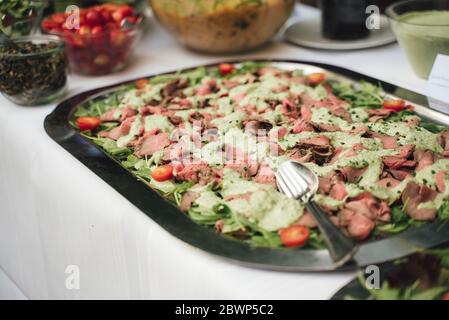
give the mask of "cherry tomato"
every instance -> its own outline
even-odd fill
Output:
[[[139,17],[135,16],[129,16],[124,19],[125,20],[129,23],[132,24],[137,24],[139,20]],[[123,21],[122,22],[123,24]]]
[[[50,33],[55,34],[61,34],[65,31],[63,29],[56,27],[57,28],[53,28],[49,30]]]
[[[86,26],[81,26],[78,31],[77,33],[81,35],[87,35],[91,34],[91,28],[89,26],[85,25]]]
[[[147,79],[140,79],[135,82],[135,85],[137,89],[143,89],[149,82],[149,80]]]
[[[89,26],[93,27],[101,24],[102,22],[102,18],[101,14],[98,11],[94,10],[89,10],[86,14],[86,22]]]
[[[112,19],[117,23],[121,23],[122,20],[126,17],[123,12],[122,10],[116,10],[112,12]]]
[[[153,179],[160,182],[168,180],[172,178],[173,176],[173,167],[170,165],[164,165],[158,167],[152,171],[151,176]]]
[[[105,54],[100,54],[96,56],[94,60],[94,64],[98,66],[105,66],[109,64],[110,62],[110,58]]]
[[[113,22],[107,22],[105,26],[107,30],[113,30],[117,29],[117,25]]]
[[[449,300],[449,292],[445,293],[442,297],[441,300]]]
[[[112,30],[110,34],[110,42],[112,46],[117,47],[121,47],[126,41],[128,37],[127,36],[127,35],[120,30]]]
[[[66,42],[68,55],[75,69],[88,74],[104,74],[113,71],[117,67],[127,62],[135,39],[132,34],[121,29],[120,24],[124,21],[137,24],[140,20],[131,6],[108,3],[79,10],[79,28],[70,28],[64,23],[69,14],[61,13],[56,13],[42,21],[42,27],[46,32],[57,33],[61,35]]]
[[[101,9],[101,14],[104,22],[111,22],[112,20],[111,12],[105,9],[103,9],[102,11]]]
[[[296,247],[303,246],[307,241],[309,237],[309,229],[299,225],[292,225],[292,226],[279,230],[279,234],[282,242],[284,246],[289,247]]]
[[[56,13],[51,16],[53,17],[51,17],[54,22],[60,25],[64,24],[66,21],[67,16],[63,13]]]
[[[235,69],[234,65],[225,63],[219,65],[219,70],[220,74],[224,76],[225,75],[232,73]]]
[[[390,100],[385,100],[383,103],[383,107],[388,110],[396,112],[404,110],[406,107],[405,101],[400,99],[388,99]]]
[[[307,81],[309,85],[315,86],[324,82],[326,78],[326,76],[324,73],[316,72],[318,73],[314,73],[307,75]]]
[[[119,6],[119,5],[112,3],[107,3],[103,4],[99,6],[100,8],[108,11],[112,11],[116,10]]]
[[[121,12],[123,16],[123,17],[127,17],[133,15],[134,11],[132,7],[127,5],[122,5],[119,7],[119,11],[121,11]]]
[[[93,35],[97,35],[103,33],[104,31],[104,30],[103,26],[96,26],[92,28],[91,32]]]
[[[101,122],[99,118],[86,116],[88,117],[79,117],[77,120],[77,124],[78,128],[82,131],[94,130],[98,128],[99,127]]]
[[[60,25],[62,24],[59,24],[56,22],[50,19],[44,19],[42,22],[42,28],[47,31],[54,29],[60,28]]]

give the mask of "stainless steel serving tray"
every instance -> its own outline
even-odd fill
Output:
[[[189,244],[210,253],[246,266],[283,271],[329,271],[337,269],[329,257],[327,250],[309,250],[278,248],[255,247],[241,241],[217,234],[212,230],[197,224],[175,206],[145,184],[89,140],[83,137],[69,123],[76,108],[87,100],[104,96],[136,80],[132,80],[114,85],[96,89],[74,96],[58,105],[52,113],[46,117],[44,125],[48,135],[86,166],[172,235]],[[434,221],[418,228],[412,228],[400,234],[383,239],[363,243],[353,262],[339,269],[350,269],[359,266],[379,263],[399,258],[424,249],[438,245],[449,239],[449,224],[442,221]],[[444,125],[449,126],[449,116],[439,113],[428,108],[427,98],[419,94],[349,70],[330,65],[312,62],[277,60],[260,60],[269,61],[274,65],[286,69],[303,69],[305,73],[324,72],[331,78],[343,81],[355,82],[361,80],[382,85],[385,91],[393,97],[401,97],[414,105],[416,113],[427,120]]]

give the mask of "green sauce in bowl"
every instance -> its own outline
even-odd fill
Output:
[[[404,50],[415,72],[419,77],[428,78],[432,68],[435,59],[438,54],[444,54],[449,55],[449,10],[429,10],[427,11],[413,11],[402,14],[392,21],[393,28],[397,36],[399,43]]]

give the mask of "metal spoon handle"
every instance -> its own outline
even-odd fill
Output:
[[[331,257],[337,266],[341,266],[350,260],[358,249],[354,240],[344,235],[336,225],[331,221],[326,213],[317,205],[315,201],[311,200],[304,204],[310,214],[315,218],[319,228],[325,239]]]

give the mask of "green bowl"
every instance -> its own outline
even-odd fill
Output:
[[[386,12],[400,45],[405,52],[412,67],[417,75],[422,78],[428,79],[435,60],[438,54],[449,55],[449,0],[406,0],[394,4],[387,8]]]

